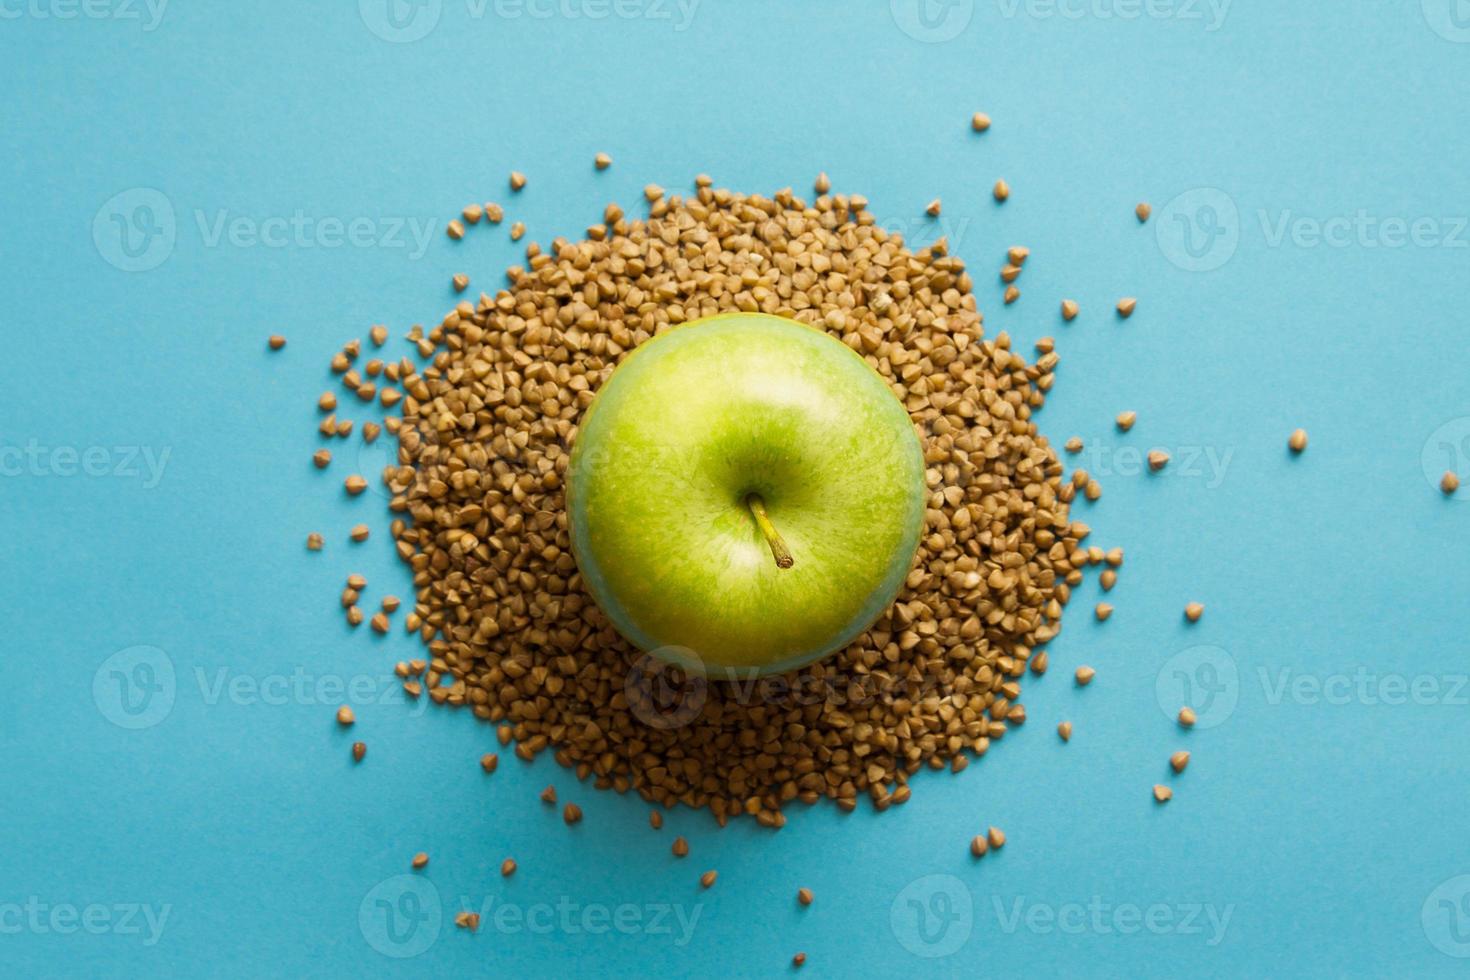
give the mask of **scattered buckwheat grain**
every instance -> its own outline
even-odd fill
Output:
[[[1029,365],[1004,334],[986,338],[970,274],[942,241],[915,251],[880,226],[859,195],[825,195],[809,205],[787,190],[768,197],[723,191],[701,174],[694,196],[651,196],[647,219],[618,216],[585,241],[556,241],[495,295],[459,303],[438,325],[414,338],[428,362],[400,364],[397,462],[384,473],[399,556],[412,568],[417,592],[408,624],[432,654],[423,686],[438,701],[497,724],[524,760],[545,751],[599,788],[635,791],[658,806],[708,807],[720,823],[747,814],[769,828],[784,825],[783,805],[829,798],[848,811],[866,794],[879,809],[903,800],[912,774],[979,756],[1025,716],[1018,686],[1032,656],[1052,639],[1087,558],[1076,564],[1087,527],[1071,520],[1062,466],[1033,419],[1054,379],[1053,353]],[[683,695],[616,632],[588,597],[572,558],[563,496],[576,425],[601,384],[627,355],[652,337],[693,319],[732,309],[783,314],[830,332],[879,370],[922,433],[930,491],[928,529],[899,599],[852,646],[792,676],[831,697],[745,701],[718,684],[702,689],[701,711],[672,725],[650,723],[679,710]]]

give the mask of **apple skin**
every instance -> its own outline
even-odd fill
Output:
[[[569,464],[567,496],[573,553],[588,591],[621,634],[636,647],[699,674],[727,680],[789,671],[845,647],[892,604],[912,565],[925,517],[925,466],[914,424],[885,381],[854,351],[824,332],[782,317],[741,313],[714,316],[677,327],[645,343],[625,360],[602,387],[581,422]],[[757,493],[795,560],[791,568],[779,568],[746,500]]]

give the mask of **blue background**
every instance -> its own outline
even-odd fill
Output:
[[[0,362],[1,738],[0,967],[12,975],[789,974],[792,953],[807,951],[805,974],[1424,975],[1462,973],[1470,947],[1470,717],[1467,656],[1470,503],[1433,487],[1446,467],[1470,479],[1470,254],[1469,11],[1446,0],[1236,1],[1224,9],[1182,1],[940,2],[783,2],[567,0],[561,7],[428,2],[400,41],[377,3],[169,3],[159,18],[122,0],[8,0],[0,24],[0,323],[7,346]],[[974,272],[989,333],[1056,338],[1063,365],[1040,424],[1055,443],[1080,434],[1105,497],[1075,510],[1100,543],[1128,550],[1109,623],[1092,620],[1096,583],[1080,588],[1044,679],[1024,685],[1030,721],[962,775],[921,773],[911,802],[881,814],[798,807],[780,834],[679,811],[654,833],[641,800],[584,787],[549,758],[479,772],[495,731],[463,712],[405,704],[385,675],[417,642],[345,627],[336,596],[348,571],[368,575],[367,601],[412,590],[390,542],[383,497],[343,498],[342,474],[382,464],[344,449],[325,475],[308,463],[329,354],[379,321],[400,335],[451,306],[454,271],[491,290],[520,253],[501,228],[449,242],[442,226],[466,201],[502,200],[540,242],[581,232],[611,199],[633,208],[646,181],[684,190],[700,170],[741,191],[806,190],[819,169],[913,241],[944,232]],[[451,925],[463,895],[512,905],[698,910],[692,937],[644,925],[631,934],[484,925],[474,937]],[[1030,246],[1020,302],[1004,308],[995,274],[1009,245]],[[221,218],[246,231],[301,215],[301,230],[269,242],[212,235]],[[571,831],[535,795],[549,782],[588,815]],[[1008,832],[1005,850],[973,862],[965,843],[991,823]],[[1172,451],[1166,473],[1150,478],[1122,448]],[[331,717],[353,677],[358,725],[343,734]],[[437,896],[442,916],[388,921],[375,901],[428,910]],[[1199,695],[1202,727],[1182,733],[1169,713]],[[367,221],[357,244],[341,244],[320,220]],[[127,905],[169,910],[155,937]],[[513,167],[532,179],[511,205],[504,178]],[[433,862],[404,889],[410,855],[422,849]],[[114,671],[155,688],[133,691],[125,711]],[[1300,424],[1313,443],[1293,459],[1284,440]],[[1069,676],[1084,661],[1099,671],[1085,692]],[[1166,771],[1177,748],[1195,755],[1182,777]],[[1141,300],[1126,323],[1110,308],[1124,294]],[[378,529],[366,545],[345,540],[358,520]],[[1140,414],[1127,436],[1110,422],[1125,407]],[[1056,314],[1064,295],[1084,308],[1071,325]],[[1208,606],[1192,628],[1179,615],[1190,599]],[[1014,188],[1003,207],[988,197],[998,176]],[[967,127],[977,108],[995,119],[981,137]],[[1150,800],[1155,781],[1176,787],[1167,807]],[[313,529],[329,538],[320,555],[302,548]],[[690,838],[689,859],[669,855],[676,833]],[[129,257],[115,221],[136,221]],[[96,934],[74,927],[89,905]]]

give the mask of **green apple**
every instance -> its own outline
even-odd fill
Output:
[[[621,634],[637,647],[702,675],[729,678],[782,673],[847,646],[891,605],[911,568],[925,517],[925,466],[914,424],[884,380],[856,353],[825,332],[777,316],[739,313],[715,316],[673,329],[642,345],[615,370],[584,415],[569,465],[568,502],[573,552],[587,589]]]

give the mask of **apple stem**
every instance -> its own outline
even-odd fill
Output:
[[[784,541],[771,522],[765,510],[764,502],[760,496],[752,493],[746,499],[746,503],[760,529],[766,538],[778,569],[786,569],[794,566],[794,559]]]

